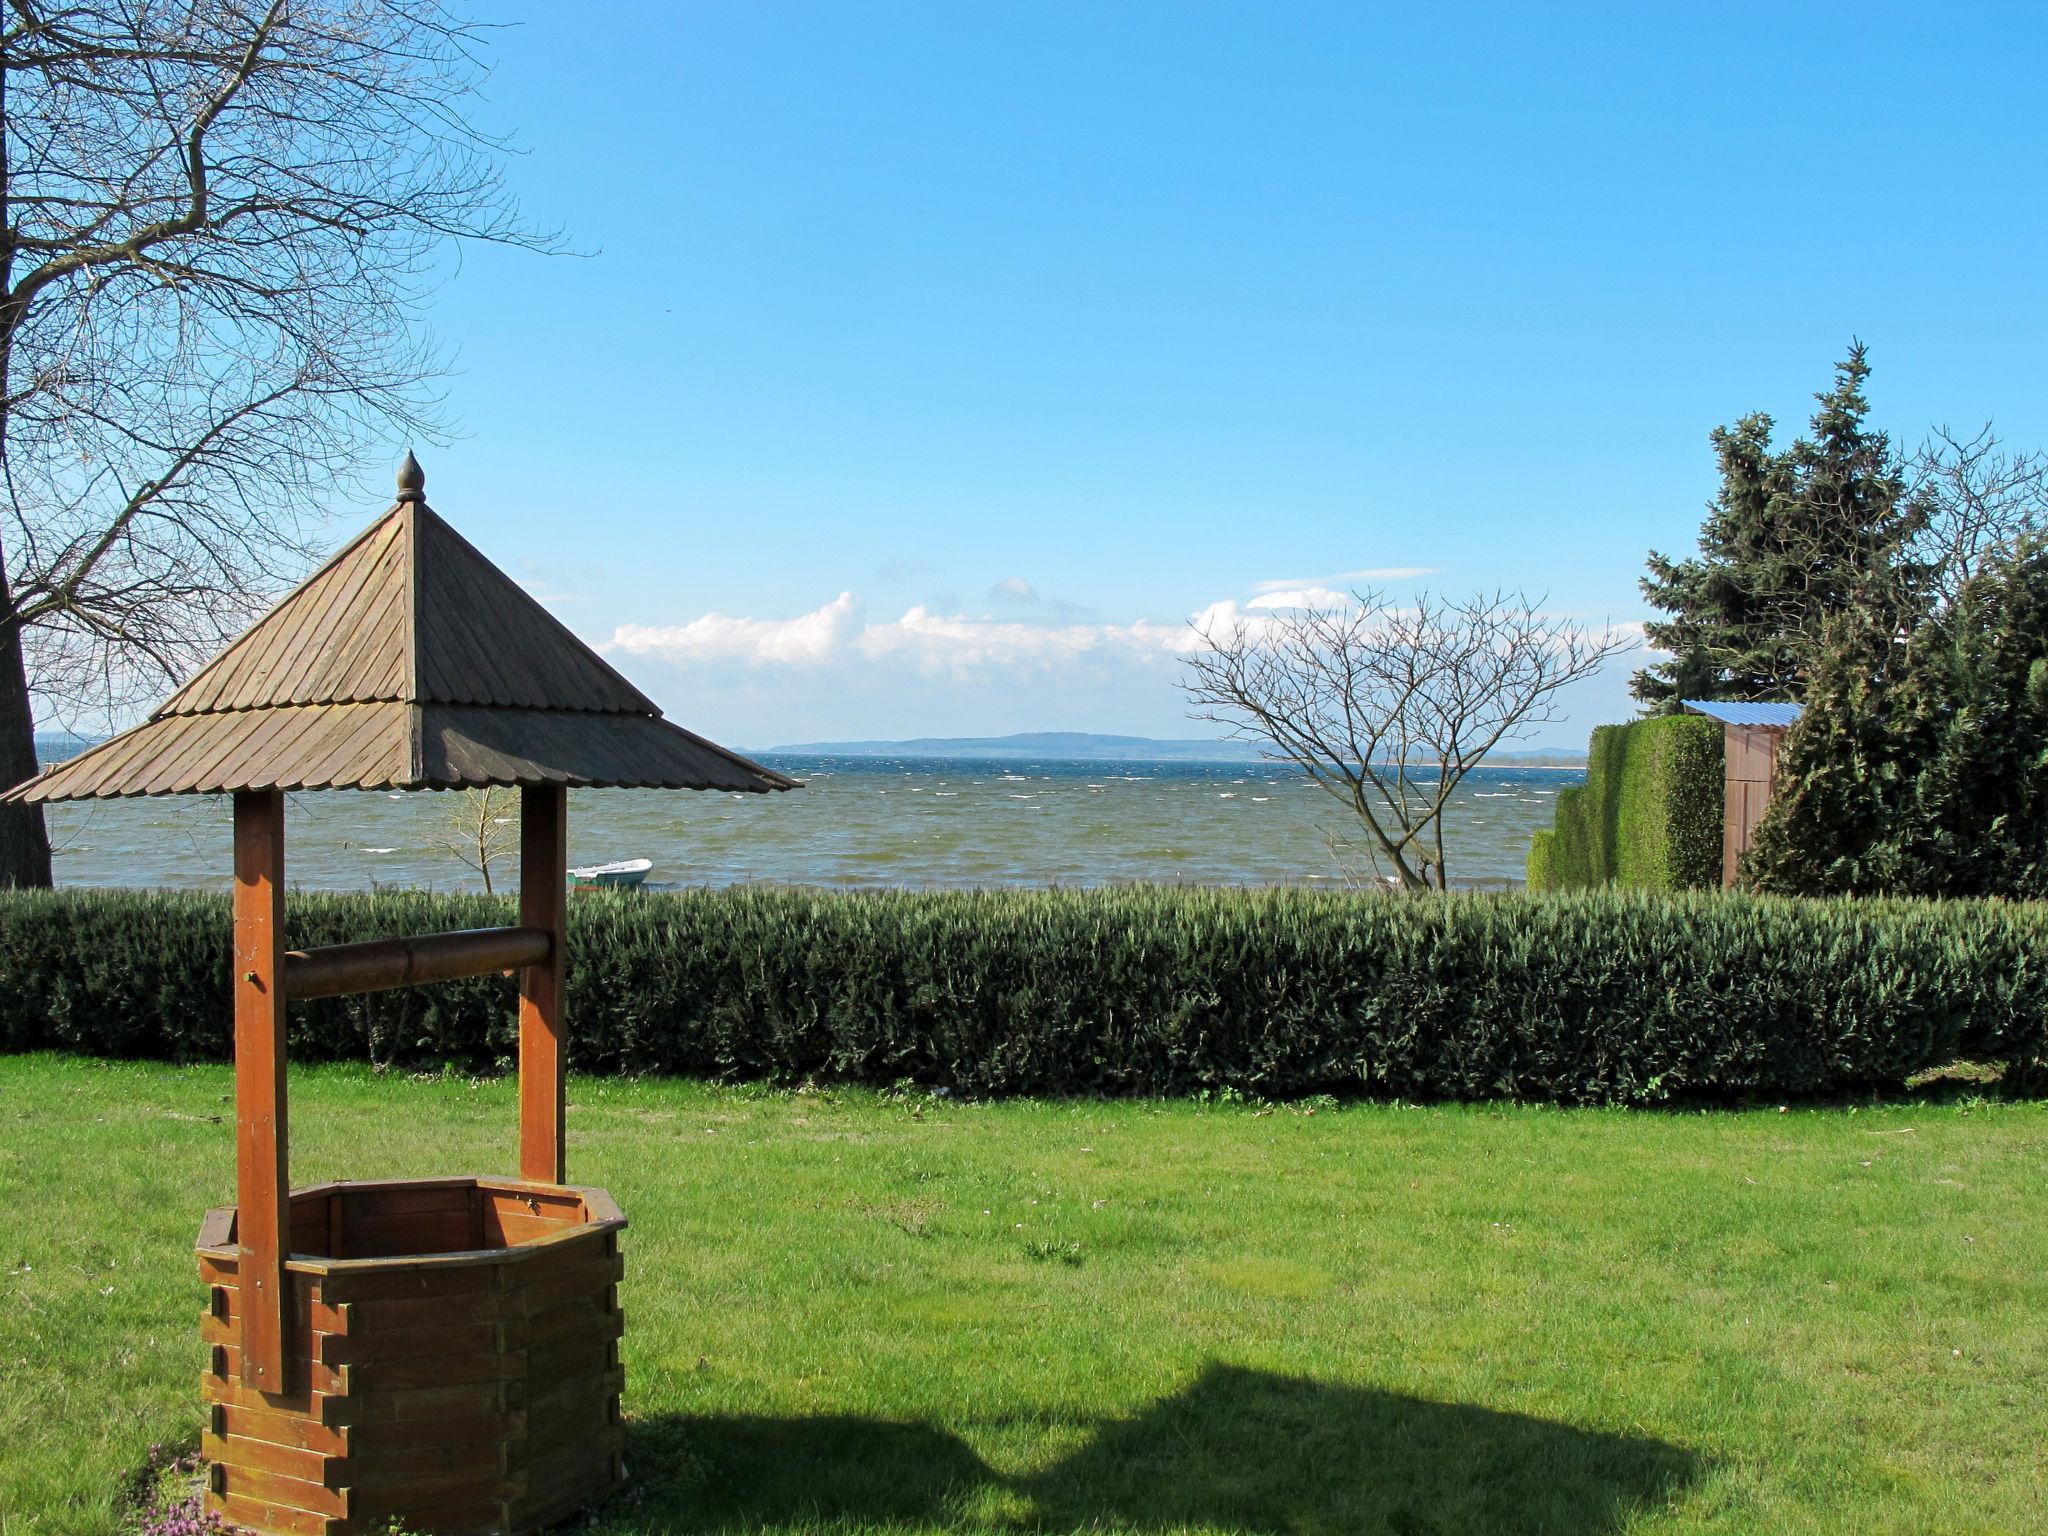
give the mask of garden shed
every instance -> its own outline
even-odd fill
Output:
[[[1801,706],[1790,703],[1683,700],[1685,709],[1719,722],[1723,728],[1724,760],[1724,811],[1722,885],[1730,888],[1736,883],[1741,858],[1750,846],[1775,789],[1778,754],[1788,729],[1800,718]]]
[[[211,1510],[232,1525],[279,1536],[343,1536],[392,1526],[433,1533],[530,1531],[568,1516],[619,1484],[621,1212],[605,1191],[565,1183],[566,814],[569,788],[630,787],[768,792],[795,782],[683,730],[427,507],[419,464],[408,454],[393,506],[136,727],[8,792],[27,802],[204,792],[233,795],[233,1014],[237,1204],[207,1213],[197,1243],[210,1365],[203,1382]],[[285,1047],[286,1006],[303,999],[514,971],[518,974],[518,1174],[290,1187]],[[520,894],[516,925],[293,951],[285,934],[285,792],[314,789],[458,789],[488,785],[520,790]]]

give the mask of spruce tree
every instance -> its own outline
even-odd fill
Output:
[[[1780,755],[1778,788],[1749,858],[1746,874],[1760,889],[1803,894],[2048,897],[2048,546],[2030,541],[1993,559],[1906,642],[1891,637],[1892,666],[1873,670],[1869,662],[1880,637],[1857,635],[1830,646],[1815,669],[1802,717]]]
[[[1925,515],[1909,496],[1887,436],[1867,426],[1867,349],[1855,342],[1812,418],[1811,435],[1782,450],[1772,448],[1773,418],[1758,412],[1712,434],[1722,479],[1692,558],[1676,561],[1653,551],[1640,586],[1652,606],[1672,617],[1646,624],[1646,638],[1671,658],[1637,672],[1632,689],[1650,713],[1674,713],[1684,698],[1799,701],[1828,635],[1839,641],[1849,630],[1885,637],[1910,621],[1926,576],[1906,549]]]
[[[1928,750],[1914,764],[1912,810],[1900,837],[1910,878],[1904,888],[1942,895],[1996,895],[2037,900],[2048,896],[2048,546],[2030,538],[1971,578],[1934,626],[1934,643],[1916,645],[1913,670],[1930,678],[1910,694]]]

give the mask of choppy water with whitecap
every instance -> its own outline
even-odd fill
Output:
[[[1210,885],[1372,885],[1377,878],[1350,813],[1294,770],[1277,764],[769,756],[763,761],[805,782],[800,790],[773,795],[593,790],[571,794],[570,863],[651,858],[650,885],[717,886],[761,882],[847,888],[913,887],[1090,886],[1142,881]],[[288,797],[287,879],[293,886],[334,891],[390,886],[477,890],[481,879],[441,845],[458,836],[448,824],[460,796],[344,791]],[[49,807],[58,885],[227,889],[231,838],[228,803],[223,799],[178,797]],[[1532,832],[1550,824],[1559,788],[1583,781],[1582,770],[1502,767],[1477,769],[1457,790],[1447,820],[1447,861],[1454,885],[1519,886]],[[508,856],[492,870],[506,885],[516,884],[516,861]]]

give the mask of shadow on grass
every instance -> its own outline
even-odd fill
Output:
[[[935,1426],[849,1418],[662,1417],[629,1426],[625,1453],[648,1529],[680,1530],[1006,1524],[1055,1530],[1108,1527],[1144,1531],[1207,1527],[1293,1536],[1486,1532],[1504,1536],[1601,1536],[1674,1497],[1703,1467],[1695,1453],[1649,1438],[1586,1431],[1536,1418],[1224,1366],[1212,1366],[1185,1389],[1128,1419],[1100,1423],[1086,1444],[1043,1472],[1006,1479],[954,1434]],[[993,1494],[1002,1515],[992,1521],[985,1501]],[[643,1523],[618,1509],[627,1529]]]
[[[1910,1078],[1905,1086],[1877,1101],[1909,1107],[1947,1105],[1983,1100],[1998,1102],[2019,1102],[2048,1096],[2048,1064],[2031,1064],[2017,1061],[2002,1065],[1959,1062]]]

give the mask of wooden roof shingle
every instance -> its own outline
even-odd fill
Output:
[[[364,788],[401,789],[543,784],[762,791],[795,787],[795,782],[676,726],[646,697],[426,506],[418,464],[408,454],[395,504],[164,702],[148,721],[10,790],[6,800],[37,801],[263,789]]]

